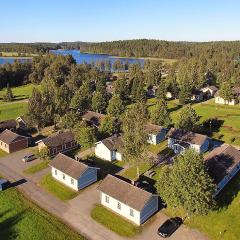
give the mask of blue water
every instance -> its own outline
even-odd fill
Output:
[[[10,58],[12,57],[6,58],[4,58],[0,57],[0,65],[3,64],[8,63],[12,64],[16,58]],[[31,59],[21,58],[17,58],[18,61],[23,62],[31,61]]]
[[[76,62],[80,64],[85,62],[86,63],[92,63],[92,62],[96,63],[96,61],[107,60],[109,60],[112,64],[117,60],[119,60],[124,64],[127,60],[129,64],[138,63],[139,63],[142,65],[144,64],[144,60],[143,59],[125,58],[119,58],[115,57],[105,54],[96,54],[86,53],[82,53],[78,50],[65,50],[59,49],[61,50],[52,50],[51,52],[55,54],[64,55],[68,55],[68,54],[72,55]]]
[[[68,55],[68,54],[72,55],[78,64],[85,63],[89,63],[89,64],[93,62],[96,63],[97,61],[108,60],[113,64],[116,60],[120,60],[123,64],[126,62],[128,62],[130,64],[136,63],[140,63],[143,67],[144,61],[143,59],[125,58],[119,58],[115,57],[105,54],[96,54],[82,53],[81,54],[79,50],[63,50],[59,49],[61,50],[51,50],[52,53],[60,55]],[[11,63],[13,63],[15,59],[13,58],[1,58],[0,56],[0,64]],[[31,61],[31,59],[24,59],[20,57],[21,58],[16,58],[21,62]]]

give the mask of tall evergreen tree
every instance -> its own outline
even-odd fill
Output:
[[[8,82],[6,92],[3,98],[4,98],[4,101],[9,102],[13,101],[14,97],[14,96],[10,87],[10,86]]]
[[[124,111],[124,104],[119,95],[112,95],[114,96],[110,99],[109,104],[107,108],[107,114],[111,115],[109,116],[119,117],[120,117],[120,116]]]

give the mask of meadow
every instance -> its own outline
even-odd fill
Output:
[[[45,239],[50,240],[84,240],[84,238],[73,231],[64,224],[57,219],[38,207],[34,204],[28,200],[19,192],[15,188],[10,188],[0,193],[0,231],[0,235],[1,240],[8,240],[12,239],[25,240],[41,240]]]

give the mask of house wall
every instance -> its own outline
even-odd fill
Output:
[[[219,193],[231,180],[240,170],[240,161],[232,170],[228,175],[227,175],[218,183],[216,192],[215,192],[214,196],[218,195]]]
[[[230,101],[225,100],[219,96],[218,96],[216,97],[215,98],[215,103],[220,104],[234,105],[238,102],[234,99]]]
[[[52,172],[52,177],[61,182],[67,186],[71,188],[76,191],[78,191],[78,180],[74,179],[70,176],[69,176],[66,174],[53,167],[52,166],[51,174]],[[71,179],[73,179],[73,184],[71,183]],[[65,175],[65,179],[63,179],[63,175]],[[57,175],[55,171],[55,169],[57,171]]]
[[[116,159],[114,155],[102,142],[98,142],[97,144],[96,142],[95,149],[95,155],[100,158],[108,161],[112,161]]]
[[[88,168],[81,176],[78,180],[78,189],[82,189],[97,181],[97,169],[95,168]]]
[[[118,152],[116,152],[116,160],[121,161],[122,161],[122,154]]]
[[[120,202],[117,200],[113,198],[102,192],[100,192],[100,201],[102,205],[110,209],[116,213],[122,216],[132,222],[136,224],[136,225],[140,225],[141,224],[140,217],[140,212],[134,209],[133,210],[134,216],[131,216],[130,213],[130,209],[132,209],[132,208],[125,204]],[[109,201],[107,204],[105,196],[108,196],[109,200]],[[118,209],[118,201],[121,205],[121,209]]]
[[[9,145],[9,153],[10,153],[24,149],[28,147],[28,140],[27,138],[23,138],[23,139],[15,141],[10,144]]]
[[[9,145],[5,143],[2,141],[0,141],[0,149],[1,149],[6,152],[9,153]]]
[[[148,203],[147,203],[143,209],[140,214],[140,221],[142,225],[149,217],[150,217],[156,212],[158,211],[158,196],[152,196]]]

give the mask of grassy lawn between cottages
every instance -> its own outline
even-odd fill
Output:
[[[25,170],[24,171],[25,174],[34,174],[48,167],[48,164],[51,162],[46,160],[44,161],[43,161],[37,164],[30,167]]]
[[[94,220],[103,225],[112,231],[123,237],[132,237],[141,232],[141,228],[131,223],[119,216],[107,209],[100,205],[96,205],[92,210],[91,212],[91,216]]]
[[[22,101],[20,102],[16,102],[4,103],[0,104],[0,121],[2,121],[10,119],[16,119],[17,117],[25,114],[27,110],[27,102]]]
[[[220,239],[225,240],[238,240],[240,235],[240,222],[239,218],[240,204],[240,174],[238,174],[226,187],[223,191],[218,197],[220,204],[222,207],[215,211],[211,211],[210,213],[205,216],[193,216],[186,220],[184,223],[193,228],[197,228],[211,238],[210,239],[216,240]],[[186,216],[182,211],[174,211],[166,208],[166,213],[170,216]],[[220,236],[220,232],[222,233]]]
[[[1,240],[7,240],[12,239],[25,240],[29,239],[40,240],[46,239],[51,240],[66,240],[64,239],[73,240],[83,240],[84,238],[73,231],[60,221],[37,206],[24,197],[20,192],[13,188],[10,188],[0,193],[0,236]]]
[[[40,182],[40,185],[49,192],[58,198],[65,201],[68,200],[72,199],[78,195],[78,192],[75,191],[69,188],[63,184],[53,179],[53,178],[50,172],[49,174],[45,175]]]
[[[0,149],[0,158],[5,156],[9,154],[8,153]]]

